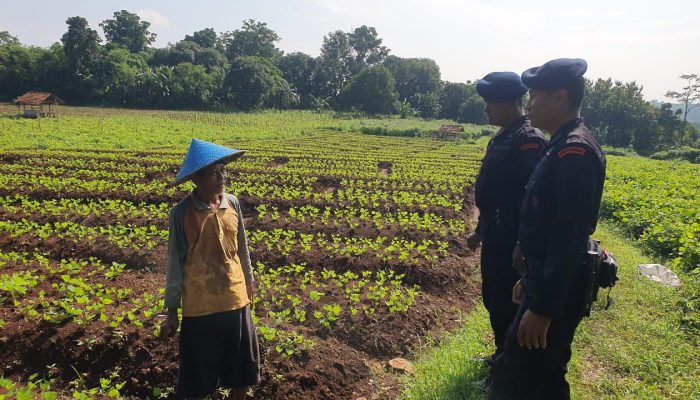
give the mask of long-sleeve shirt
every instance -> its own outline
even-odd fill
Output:
[[[543,260],[535,270],[528,270],[524,278],[526,296],[529,288],[534,291],[534,299],[530,307],[533,312],[552,318],[560,316],[576,275],[577,268],[586,250],[589,237],[595,230],[605,177],[606,162],[604,152],[584,124],[583,119],[579,118],[566,123],[554,134],[537,164],[528,182],[520,216],[519,236],[520,246],[525,257]]]
[[[213,210],[192,193],[175,206],[170,213],[169,228],[168,263],[165,294],[165,307],[170,308],[182,307],[184,316],[197,316],[242,308],[250,302],[246,290],[246,283],[253,282],[253,275],[241,209],[237,198],[229,193],[224,195],[217,210]]]
[[[500,221],[506,226],[512,226],[514,241],[517,234],[518,218],[521,203],[525,192],[525,185],[537,161],[539,152],[547,145],[543,134],[531,125],[527,116],[522,116],[504,128],[494,137],[489,142],[475,186],[475,202],[480,211],[479,223],[476,230],[486,241],[485,232],[481,229],[487,220],[496,218],[497,212],[501,219],[509,219],[509,221]]]

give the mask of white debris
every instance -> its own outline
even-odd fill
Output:
[[[678,276],[668,268],[659,264],[641,264],[637,266],[638,276],[643,276],[655,282],[658,282],[664,285],[672,287],[681,287],[681,282]]]

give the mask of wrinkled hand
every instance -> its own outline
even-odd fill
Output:
[[[523,298],[523,290],[521,280],[518,280],[514,286],[512,290],[512,302],[516,304],[520,304],[522,302]]]
[[[527,310],[523,316],[519,325],[517,336],[518,344],[525,347],[529,350],[533,349],[545,349],[547,345],[547,341],[546,336],[551,323],[551,319],[528,310]]]
[[[522,252],[519,244],[516,244],[513,250],[512,255],[512,264],[513,266],[521,275],[524,274],[524,256]]]
[[[253,284],[252,282],[250,283],[246,283],[246,291],[250,302],[252,303],[254,294]]]
[[[162,325],[161,324],[160,337],[162,339],[168,339],[176,335],[179,325],[179,321],[176,309],[174,312],[168,311],[166,319]]]
[[[481,238],[479,234],[475,232],[474,232],[467,236],[467,245],[469,249],[473,252],[475,251],[481,242]]]

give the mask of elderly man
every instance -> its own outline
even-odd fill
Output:
[[[550,132],[552,136],[528,181],[520,215],[519,238],[520,247],[525,258],[526,273],[513,289],[513,300],[520,304],[515,320],[509,329],[503,352],[494,362],[492,369],[493,386],[491,395],[493,399],[570,399],[570,390],[565,377],[575,331],[583,316],[581,310],[584,296],[581,266],[586,254],[590,234],[595,231],[605,177],[606,164],[604,153],[580,116],[585,84],[583,76],[587,68],[586,61],[579,59],[556,59],[522,73],[522,81],[530,90],[530,99],[527,106],[533,125]]]
[[[253,297],[253,277],[240,204],[234,195],[225,193],[227,176],[225,164],[241,156],[241,151],[194,139],[176,177],[175,185],[192,179],[196,186],[193,192],[175,206],[170,214],[168,257],[165,297],[165,305],[168,309],[167,318],[161,329],[161,337],[168,338],[175,335],[179,325],[177,309],[182,306],[182,324],[180,334],[180,362],[176,398],[201,398],[213,393],[219,386],[232,389],[233,399],[245,399],[246,388],[259,382],[259,349],[249,306]]]
[[[511,258],[517,239],[519,211],[525,185],[536,162],[539,152],[546,144],[543,134],[531,126],[529,118],[524,114],[522,97],[528,90],[522,83],[519,75],[512,72],[492,72],[477,82],[476,90],[486,103],[485,112],[491,124],[502,128],[489,142],[475,186],[475,202],[480,214],[476,231],[468,236],[468,245],[473,251],[482,241],[481,264],[483,302],[488,311],[496,345],[495,355],[485,360],[490,363],[502,350],[508,328],[515,317],[517,306],[511,300],[512,288],[519,278]]]

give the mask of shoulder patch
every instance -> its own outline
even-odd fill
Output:
[[[581,156],[585,155],[586,149],[582,147],[566,147],[557,153],[559,158],[562,158],[570,154],[575,154]]]
[[[536,143],[527,143],[520,146],[520,150],[539,150],[540,146],[540,144]]]

